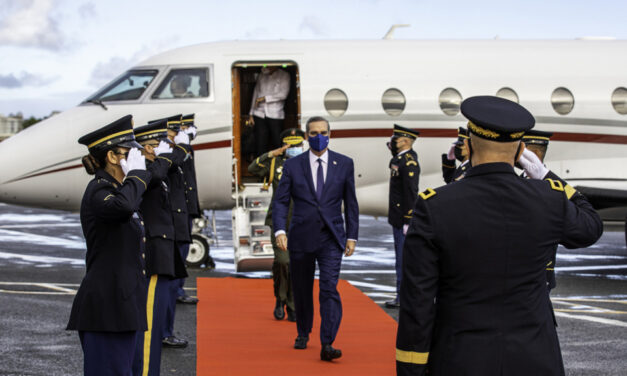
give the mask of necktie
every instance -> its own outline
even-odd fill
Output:
[[[317,160],[318,164],[317,174],[316,187],[316,195],[319,201],[321,198],[324,185],[324,177],[323,172],[322,159],[318,158]]]

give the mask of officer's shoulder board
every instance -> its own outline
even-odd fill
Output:
[[[559,192],[564,192],[568,199],[571,199],[573,195],[577,192],[573,187],[568,184],[564,185],[561,181],[548,178],[544,180],[547,181],[550,185],[551,189],[552,189]]]
[[[423,200],[427,200],[432,197],[436,195],[437,192],[431,188],[427,188],[424,192],[420,192],[419,195]]]

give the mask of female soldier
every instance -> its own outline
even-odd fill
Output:
[[[146,282],[144,266],[144,248],[143,223],[137,213],[142,195],[150,178],[150,173],[145,170],[145,161],[138,148],[142,148],[135,140],[132,127],[132,116],[128,115],[79,139],[79,143],[88,146],[90,156],[84,160],[86,169],[95,173],[94,179],[88,184],[82,200],[80,214],[82,227],[87,246],[86,261],[86,274],[74,300],[67,330],[78,330],[84,356],[84,375],[130,375],[136,340],[136,332],[146,330]]]

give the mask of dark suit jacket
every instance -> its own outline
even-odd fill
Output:
[[[81,205],[80,216],[87,247],[86,262],[86,274],[74,299],[67,330],[115,332],[147,330],[146,303],[147,287],[142,255],[143,245],[143,232],[139,218],[132,217],[139,209],[140,201],[150,179],[150,172],[141,170],[131,170],[121,186],[116,180],[103,170],[99,169],[87,187]]]
[[[357,240],[359,223],[359,213],[354,184],[354,167],[352,159],[341,154],[329,150],[327,174],[320,202],[316,197],[309,160],[309,151],[288,160],[283,164],[283,173],[277,191],[274,195],[273,208],[273,231],[286,230],[288,213],[291,199],[293,200],[293,212],[289,230],[288,247],[291,252],[313,252],[317,248],[320,232],[326,226],[332,233],[341,249],[345,247],[347,238]],[[344,204],[344,219],[342,215],[342,204]]]
[[[585,198],[553,174],[548,175],[549,181],[520,179],[507,163],[491,163],[472,167],[464,179],[420,194],[404,244],[403,255],[403,278],[400,294],[401,305],[397,338],[397,375],[424,375],[428,366],[432,375],[468,376],[505,375],[511,376],[546,375],[564,375],[563,364],[546,284],[545,264],[559,242],[568,248],[587,247],[601,236],[603,228],[600,218]]]

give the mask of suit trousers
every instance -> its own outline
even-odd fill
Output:
[[[282,130],[284,119],[261,118],[254,115],[254,134],[256,146],[256,155],[260,155],[274,149],[281,147],[280,133]]]
[[[123,332],[101,332],[79,331],[79,336],[84,356],[84,376],[117,376],[119,375],[130,376],[131,372],[135,348],[137,331]]]
[[[402,279],[402,265],[403,247],[405,236],[403,233],[403,228],[398,228],[392,225],[393,231],[394,244],[395,252],[395,258],[396,280],[396,285],[397,297],[400,292],[400,288]]]
[[[332,233],[327,229],[322,229],[318,248],[313,252],[300,252],[290,249],[290,265],[296,315],[298,336],[308,337],[312,329],[314,312],[313,305],[313,287],[315,271],[315,263],[318,262],[319,274],[319,299],[321,320],[320,339],[322,345],[332,344],[336,337],[342,317],[342,308],[341,299],[337,287],[343,254],[343,250],[338,244]]]
[[[137,332],[137,340],[133,365],[133,376],[158,376],[160,373],[160,369],[162,342],[166,315],[170,301],[170,278],[165,276],[157,275],[149,276],[147,303],[147,318],[148,330],[144,332],[142,331]]]

